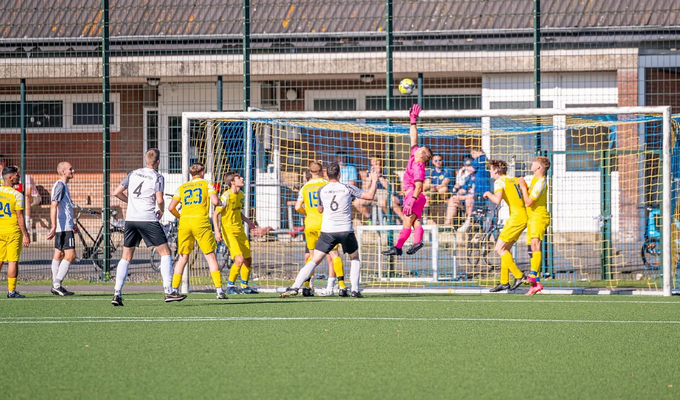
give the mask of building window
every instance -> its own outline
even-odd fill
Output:
[[[103,125],[103,102],[83,102],[81,103],[73,103],[73,126],[94,125]],[[113,120],[112,103],[109,103],[109,124],[113,126]]]
[[[356,99],[314,99],[314,111],[356,111]]]
[[[182,116],[170,116],[168,120],[168,156],[169,154],[168,169],[168,173],[181,173],[182,155]],[[203,137],[205,127],[200,125],[199,121],[192,120],[190,123],[190,146],[189,163],[190,165],[198,161],[197,148],[205,141]]]
[[[146,118],[147,146],[147,150],[153,148],[158,148],[158,110],[149,110],[146,112],[147,120]]]
[[[423,97],[423,109],[428,110],[458,110],[481,109],[481,95],[427,95]],[[392,110],[408,110],[413,104],[418,102],[418,96],[399,96],[393,98],[393,105]],[[366,96],[366,110],[379,111],[387,109],[387,105],[386,96]]]
[[[606,126],[593,127],[574,129],[570,129],[566,131],[566,171],[598,171],[605,161],[609,161],[611,171],[617,171],[617,157],[611,154],[608,150],[615,150],[615,128],[610,128]]]
[[[28,101],[26,104],[26,128],[48,128],[63,127],[63,101]],[[21,104],[18,100],[8,102],[0,102],[0,128],[21,128]]]
[[[617,157],[608,152],[617,148],[617,132],[615,126],[604,126],[605,122],[610,120],[618,121],[619,117],[616,115],[601,115],[599,116],[573,116],[572,118],[581,118],[590,123],[593,121],[603,121],[603,126],[588,127],[566,130],[566,154],[565,158],[567,171],[585,171],[594,172],[599,171],[600,167],[604,165],[604,161],[608,161],[611,171],[618,171]],[[567,104],[565,108],[578,108],[617,107],[617,104]]]

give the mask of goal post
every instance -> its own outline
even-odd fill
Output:
[[[456,172],[471,148],[483,149],[488,159],[499,158],[509,163],[509,175],[529,175],[532,157],[541,154],[549,157],[554,165],[549,174],[549,203],[553,219],[545,240],[548,244],[543,266],[544,272],[560,288],[582,288],[588,280],[603,288],[642,287],[633,280],[643,280],[642,288],[670,296],[676,278],[677,249],[671,240],[674,212],[671,208],[673,175],[671,159],[678,124],[669,107],[588,107],[559,109],[427,110],[420,114],[419,132],[423,143],[445,158],[449,169]],[[271,228],[254,250],[254,270],[267,288],[285,284],[294,269],[302,264],[302,244],[287,245],[301,230],[301,219],[292,208],[305,169],[311,160],[333,161],[338,157],[350,158],[362,173],[373,157],[382,159],[388,183],[386,202],[380,208],[391,217],[383,231],[391,231],[400,225],[394,214],[401,171],[408,156],[408,133],[407,111],[253,112],[186,112],[182,114],[182,174],[186,180],[192,153],[191,134],[194,125],[202,126],[207,133],[204,140],[214,142],[224,136],[224,123],[242,122],[245,188],[249,193],[247,212],[253,211],[255,220]],[[660,240],[656,249],[661,264],[648,269],[640,260],[640,248],[648,230],[646,208],[658,208],[662,218],[658,227]],[[464,205],[458,204],[453,226],[443,226],[444,214],[451,208],[450,195],[433,194],[429,200],[430,222],[439,225],[438,231],[455,231],[466,212]],[[352,209],[358,232],[377,232],[380,228],[368,224],[365,213],[377,208],[359,204]],[[471,275],[459,256],[454,279],[460,285],[486,285],[478,280],[466,282]],[[525,236],[521,236],[514,250],[519,264],[527,265]],[[222,148],[204,144],[204,153],[194,157],[200,160],[217,159]],[[412,277],[401,284],[407,287],[421,284],[424,278]],[[441,274],[437,275],[436,256],[429,262],[434,262],[435,282],[442,282]],[[384,274],[364,268],[365,277]],[[468,238],[464,237],[457,245],[458,256]],[[358,187],[362,183],[360,173],[355,179]],[[500,218],[506,217],[507,210],[501,209]]]

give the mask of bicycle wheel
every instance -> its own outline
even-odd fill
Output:
[[[160,256],[154,247],[151,253],[149,262],[152,270],[156,272],[160,272]],[[176,239],[168,238],[168,245],[173,262],[173,265],[177,260],[178,256],[177,249],[177,243]]]
[[[469,239],[466,244],[467,247],[466,251],[467,261],[469,266],[476,267],[480,263],[482,256],[482,251],[483,241],[486,235],[482,233],[476,233],[471,235]]]
[[[646,239],[642,246],[641,251],[641,257],[646,268],[651,269],[659,269],[661,265],[661,256],[662,254],[661,243],[655,240],[651,239]]]
[[[489,266],[489,271],[500,267],[500,257],[495,251],[495,242],[494,237],[492,233],[488,233],[482,242],[482,252],[486,265]]]
[[[233,264],[229,250],[227,246],[223,242],[218,244],[217,254],[218,264],[222,273],[227,273]]]
[[[152,250],[150,257],[150,265],[153,271],[158,272],[160,271],[160,257],[155,248],[155,246]]]

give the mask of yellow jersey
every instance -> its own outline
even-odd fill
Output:
[[[544,176],[539,178],[535,176],[526,177],[525,181],[530,182],[528,188],[529,196],[535,201],[531,206],[527,207],[527,213],[529,217],[539,217],[548,216],[547,201],[547,182]]]
[[[181,185],[177,190],[173,196],[173,200],[178,200],[182,204],[181,215],[182,219],[195,219],[200,218],[209,219],[210,195],[217,193],[212,185],[202,178],[195,178],[190,181]]]
[[[11,187],[5,186],[0,186],[0,235],[11,235],[21,233],[17,218],[16,211],[20,211],[24,210],[24,198],[22,194]]]
[[[221,224],[223,231],[231,233],[239,233],[240,231],[244,231],[243,222],[241,218],[241,214],[244,208],[244,193],[241,191],[235,194],[230,190],[226,190],[220,198],[222,205],[215,208],[215,211],[221,214]]]
[[[324,178],[315,178],[309,180],[300,190],[298,200],[303,200],[304,207],[306,212],[306,216],[304,222],[306,229],[321,229],[322,219],[322,215],[318,210],[318,190],[328,183]]]
[[[508,205],[510,212],[510,218],[516,217],[526,219],[527,217],[525,204],[523,199],[520,185],[517,178],[512,178],[506,175],[504,175],[495,180],[494,187],[494,193],[496,193],[500,190],[503,190],[502,198]]]

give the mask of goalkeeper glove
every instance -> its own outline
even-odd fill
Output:
[[[404,203],[402,209],[404,215],[408,216],[412,214],[412,209],[416,199],[411,196],[409,196],[404,199]]]
[[[419,115],[422,110],[420,106],[418,104],[414,104],[410,109],[409,111],[410,121],[411,124],[416,124]]]

